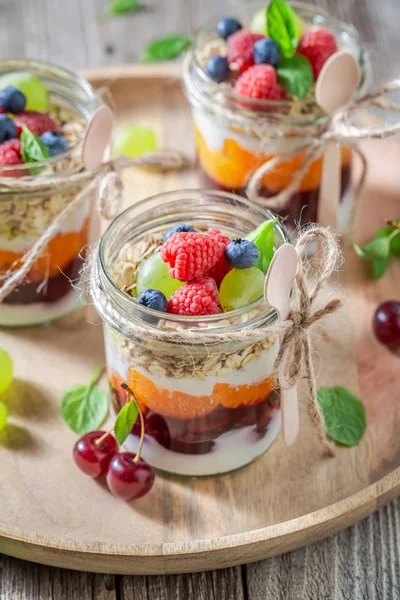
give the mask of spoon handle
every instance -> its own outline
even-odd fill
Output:
[[[331,140],[327,145],[324,153],[323,162],[323,167],[320,188],[318,207],[318,221],[321,226],[328,227],[337,228],[337,224],[340,198],[340,179],[341,159],[340,144]]]

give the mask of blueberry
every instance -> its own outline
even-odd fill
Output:
[[[191,226],[184,224],[177,224],[170,228],[166,231],[163,238],[163,242],[164,242],[170,237],[174,234],[180,232],[195,232],[196,230]]]
[[[230,73],[230,69],[229,64],[227,59],[221,56],[217,55],[212,55],[207,61],[205,66],[205,70],[208,76],[212,79],[218,83],[220,83],[228,79]]]
[[[260,64],[269,64],[273,66],[277,65],[280,59],[280,54],[279,47],[273,39],[269,38],[262,38],[257,40],[254,44],[253,48],[253,52],[255,63]]]
[[[216,28],[218,34],[221,38],[226,39],[231,35],[243,28],[242,27],[241,23],[236,19],[232,17],[222,17],[218,22]]]
[[[143,305],[154,310],[162,311],[163,312],[167,312],[168,306],[168,302],[166,297],[161,291],[154,289],[150,288],[145,290],[139,295],[137,300],[139,304]]]
[[[54,156],[68,150],[68,144],[64,137],[61,134],[49,131],[45,131],[40,137],[41,141],[49,148],[50,152],[50,156]]]
[[[17,138],[17,129],[12,119],[4,114],[0,114],[0,143],[12,139]]]
[[[233,267],[239,269],[245,269],[253,267],[258,259],[259,254],[257,246],[254,243],[244,239],[240,238],[233,240],[226,246],[225,253],[225,260]]]
[[[10,113],[17,114],[25,109],[27,101],[26,96],[17,88],[13,86],[8,86],[0,91],[0,105],[3,110]]]

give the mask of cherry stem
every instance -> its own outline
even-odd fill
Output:
[[[106,367],[104,366],[103,366],[96,377],[90,384],[91,388],[95,387],[103,376],[106,371]]]
[[[132,390],[123,382],[119,385],[129,394],[131,398],[134,402],[137,408],[141,424],[141,430],[139,446],[135,457],[133,460],[134,463],[138,463],[141,458],[141,453],[144,441],[145,431],[145,424],[143,414],[139,405],[134,395]]]
[[[114,428],[113,426],[109,431],[105,432],[101,437],[94,441],[94,444],[98,446],[100,446],[104,441],[107,437],[109,435],[113,432]]]

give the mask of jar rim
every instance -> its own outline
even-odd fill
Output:
[[[219,331],[218,322],[225,322],[222,329],[232,331],[244,327],[257,326],[261,321],[276,322],[277,314],[275,309],[266,305],[266,311],[245,322],[235,323],[227,326],[226,321],[230,318],[239,318],[243,315],[262,306],[265,301],[262,297],[239,309],[214,315],[206,315],[195,318],[196,324],[193,317],[160,312],[146,307],[137,303],[133,297],[130,298],[116,286],[109,273],[106,263],[105,252],[106,246],[114,234],[116,226],[125,220],[128,214],[134,211],[142,211],[152,202],[165,200],[167,196],[172,200],[182,195],[195,197],[201,194],[206,194],[242,203],[244,207],[255,209],[264,217],[261,222],[275,218],[274,214],[248,199],[231,193],[217,190],[197,189],[183,189],[174,191],[155,194],[132,205],[119,214],[108,226],[101,238],[93,267],[97,270],[97,275],[104,292],[113,294],[119,310],[123,310],[122,304],[128,301],[134,303],[135,311],[141,316],[137,319],[130,314],[126,318],[134,319],[147,326],[146,317],[177,324],[185,328],[198,329],[204,332],[208,332],[201,325],[214,324],[214,327],[209,327],[208,331],[213,334]],[[282,243],[289,242],[288,234],[279,219],[274,226],[274,230],[279,232]],[[100,313],[103,318],[107,321],[107,316]]]
[[[183,79],[187,81],[187,77],[196,77],[198,91],[202,94],[212,96],[213,100],[222,106],[228,102],[233,102],[237,111],[249,118],[266,119],[271,117],[290,119],[299,124],[307,124],[312,120],[312,125],[319,125],[325,123],[329,118],[325,115],[315,115],[311,114],[291,115],[286,111],[292,104],[292,100],[263,100],[245,97],[235,93],[233,89],[216,83],[208,77],[200,63],[197,54],[197,45],[208,28],[215,27],[218,18],[226,15],[220,14],[211,18],[201,27],[196,32],[193,50],[189,52],[184,67]],[[328,26],[335,26],[351,38],[356,46],[358,56],[356,57],[360,68],[361,75],[359,84],[354,97],[360,97],[368,85],[368,65],[364,47],[359,32],[354,25],[345,22],[333,16],[325,9],[300,0],[290,0],[291,6],[295,9],[306,11],[313,14],[315,18],[320,17],[326,21]],[[315,105],[315,98],[303,98],[296,101],[301,107]],[[251,2],[242,2],[229,12],[234,13],[238,6],[247,7],[251,5],[260,4],[258,0]],[[239,103],[246,99],[246,108],[241,108]]]
[[[71,81],[87,95],[89,102],[93,103],[93,112],[101,103],[98,94],[88,81],[73,70],[58,64],[43,60],[37,59],[29,59],[21,57],[22,58],[0,59],[0,76],[10,71],[25,71],[30,72],[39,78],[42,76],[57,76]],[[68,159],[84,140],[83,134],[76,143],[65,151],[43,161],[29,163],[29,168],[40,168],[53,165],[63,160]],[[5,165],[1,167],[1,172],[14,171],[20,171],[28,169],[26,163],[14,165]],[[19,178],[23,181],[29,182],[37,177],[29,175]],[[47,174],[42,178],[47,180],[54,176],[59,176],[60,172]],[[0,180],[9,178],[0,175]]]

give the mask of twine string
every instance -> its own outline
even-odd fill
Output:
[[[58,213],[43,233],[19,261],[20,266],[16,270],[6,273],[4,282],[0,290],[0,303],[22,283],[37,260],[42,254],[50,240],[56,235],[62,222],[95,193],[99,213],[106,219],[111,219],[118,214],[122,201],[123,183],[121,177],[122,170],[132,166],[138,166],[166,170],[183,168],[187,162],[184,156],[174,150],[159,151],[133,159],[122,157],[103,163],[95,173],[86,171],[68,176],[64,176],[53,178],[49,181],[43,181],[33,178],[29,184],[23,183],[17,178],[5,183],[4,187],[17,191],[23,188],[34,192],[57,190],[66,185],[83,184],[81,191]]]

